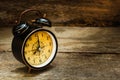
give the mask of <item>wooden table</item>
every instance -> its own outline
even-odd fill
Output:
[[[56,26],[58,27],[46,28],[52,31],[56,36],[58,40],[59,47],[58,51],[61,52],[83,52],[87,53],[85,52],[100,53],[120,53],[120,29],[118,26],[117,28],[113,27],[70,27],[64,26],[62,27],[58,26],[60,27]],[[5,28],[0,28],[0,51],[11,51],[11,44],[13,36],[12,35],[11,28],[7,28],[9,27]]]
[[[0,80],[119,80],[120,78],[120,54],[117,53],[120,53],[120,28],[106,27],[108,28],[102,27],[67,27],[63,26],[65,27],[53,27],[49,29],[54,32],[57,37],[59,43],[59,47],[57,55],[55,59],[50,66],[46,69],[42,71],[31,71],[31,73],[28,73],[27,70],[28,70],[27,67],[16,60],[13,56],[11,50],[11,42],[13,37],[11,33],[11,28],[0,28]]]

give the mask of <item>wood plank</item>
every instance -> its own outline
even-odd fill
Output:
[[[102,53],[100,52],[107,53],[120,53],[120,29],[119,27],[115,28],[117,27],[106,27],[108,28],[104,27],[62,27],[58,26],[56,27],[48,28],[44,28],[50,30],[54,33],[55,33],[56,37],[57,37],[59,46],[58,51],[61,52],[89,52]],[[0,36],[3,36],[4,34],[4,37],[0,37],[0,51],[11,51],[11,42],[13,37],[11,33],[11,28],[2,28],[4,29],[0,29]]]
[[[89,27],[79,27],[81,28],[76,27],[70,28],[72,27],[66,27],[68,28],[64,27],[65,28],[59,27],[58,29],[58,27],[54,29],[57,37],[58,37],[59,47],[59,51],[62,52],[107,52],[111,53],[114,52],[119,53],[120,51],[120,28],[115,28],[111,27],[107,28],[97,27],[91,27],[93,28]]]
[[[7,0],[8,1],[1,1],[0,4],[0,13],[1,19],[0,19],[2,26],[1,24],[1,28],[3,25],[8,25],[12,23],[20,13],[28,7],[28,5],[25,5],[26,4],[29,2],[29,7],[34,8],[39,10],[43,13],[47,13],[47,18],[48,18],[54,23],[52,24],[61,25],[79,25],[83,24],[89,26],[106,26],[106,28],[109,24],[109,26],[116,25],[113,23],[119,23],[119,11],[120,11],[119,7],[120,1],[118,0],[113,0],[115,1],[109,0],[79,0],[75,1],[59,0],[60,1],[52,0],[46,1],[44,0],[44,2],[39,0],[35,0],[35,1],[32,0],[24,1],[18,0],[19,2],[16,6],[16,2]],[[36,18],[37,17],[33,14],[34,15],[29,14],[28,16],[28,14],[22,18],[24,18],[24,20],[28,20]],[[39,4],[40,2],[40,6]],[[7,8],[6,6],[7,4]],[[24,5],[24,7],[22,6]],[[14,11],[13,9],[14,7]],[[37,5],[34,5],[35,4]],[[17,6],[18,5],[20,6]]]
[[[11,52],[1,52],[0,55],[0,80],[119,80],[120,76],[119,77],[120,71],[120,63],[119,65],[120,59],[120,54],[100,54],[102,55],[96,54],[92,54],[68,53],[58,53],[55,59],[54,60],[47,69],[43,70],[37,70],[39,71],[32,70],[31,73],[28,73],[28,68],[23,64],[17,61],[13,56]],[[103,76],[104,74],[104,78]]]

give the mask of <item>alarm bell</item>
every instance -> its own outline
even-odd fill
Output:
[[[46,14],[42,15],[42,13],[39,10],[29,9],[24,11],[25,11],[21,13],[19,17],[18,20],[15,21],[18,24],[14,26],[12,32],[14,36],[19,36],[21,35],[24,33],[29,29],[29,27],[34,27],[35,26],[27,23],[27,21],[21,21],[21,18],[25,13],[29,11],[36,11],[38,16],[40,17],[34,20],[31,20],[31,21],[34,24],[40,25],[41,28],[42,26],[48,26],[48,27],[51,27],[51,21],[49,20],[50,19],[44,18],[46,16]],[[42,16],[41,15],[42,15]]]
[[[52,25],[51,26],[51,21],[45,18],[38,18],[32,21],[32,22],[36,24],[41,24],[39,25],[51,27]]]
[[[25,32],[25,30],[26,32],[29,27],[29,25],[27,23],[23,22],[19,23],[21,24],[16,25],[13,29],[13,35],[15,36],[19,36]]]

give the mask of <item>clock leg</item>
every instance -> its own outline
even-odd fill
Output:
[[[32,69],[29,67],[28,68],[28,73],[30,73]]]

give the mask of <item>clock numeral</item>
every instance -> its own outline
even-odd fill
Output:
[[[51,46],[51,42],[49,42],[50,47]]]
[[[42,62],[40,58],[39,62],[41,63]]]
[[[24,54],[27,54],[27,52],[24,52]]]
[[[43,38],[43,33],[42,36]]]
[[[47,56],[45,54],[45,59],[47,59]]]
[[[47,51],[50,52],[50,50]]]
[[[47,40],[49,40],[49,36],[47,36]]]
[[[37,33],[36,32],[35,37],[38,37]]]
[[[33,38],[29,37],[29,41],[33,40],[31,39]]]
[[[28,60],[30,60],[30,57],[28,57]]]
[[[45,59],[47,59],[47,56],[44,54],[41,56]]]
[[[26,44],[25,47],[29,47],[29,44]]]
[[[35,64],[35,59],[33,60],[34,62]]]

